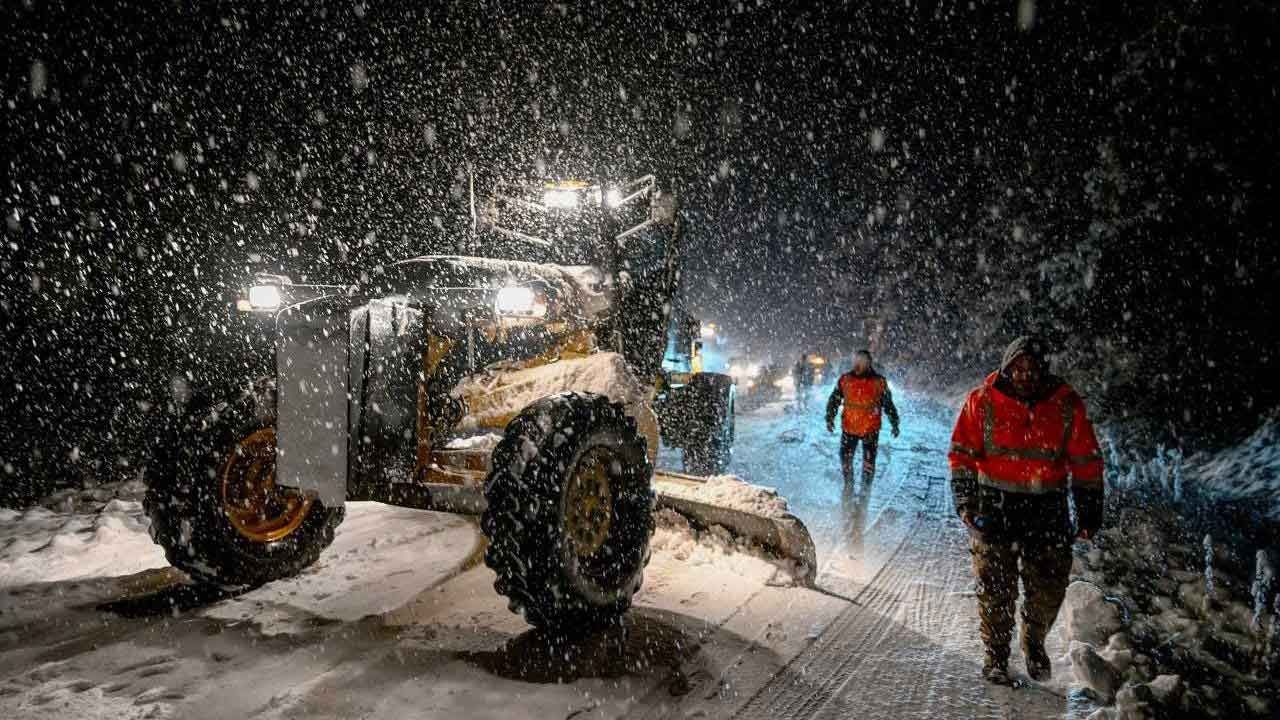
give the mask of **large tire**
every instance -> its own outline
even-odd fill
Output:
[[[705,374],[696,376],[694,380],[704,380],[697,387],[698,397],[692,405],[701,417],[695,426],[696,430],[685,442],[682,460],[685,472],[695,475],[719,475],[726,471],[731,460],[736,431],[735,406],[735,391],[731,379],[725,380],[726,376]]]
[[[334,538],[335,529],[344,517],[344,507],[326,508],[317,500],[298,504],[305,509],[289,514],[293,521],[271,533],[253,539],[238,529],[224,505],[224,476],[233,461],[244,462],[243,441],[250,438],[270,443],[270,457],[262,459],[260,465],[274,470],[275,391],[272,382],[260,381],[252,392],[192,414],[176,427],[161,428],[154,439],[158,444],[143,473],[147,486],[143,507],[150,519],[150,535],[164,550],[169,563],[188,574],[193,581],[233,591],[253,587],[275,580],[295,575],[313,563]]]
[[[502,441],[495,447],[491,472],[485,482],[487,505],[480,524],[489,541],[484,560],[497,576],[494,586],[531,625],[559,635],[578,634],[618,620],[629,608],[641,584],[654,526],[654,496],[651,485],[652,471],[644,438],[621,405],[591,393],[562,393],[534,402],[509,423]],[[584,496],[580,489],[593,482],[599,494]]]

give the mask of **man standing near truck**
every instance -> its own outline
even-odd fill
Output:
[[[1025,591],[1022,613],[1021,645],[1029,677],[1042,681],[1051,677],[1051,663],[1044,646],[1045,637],[1055,621],[1069,582],[1073,536],[1090,540],[1101,526],[1103,510],[1103,460],[1082,399],[1067,383],[1049,373],[1045,343],[1039,337],[1027,336],[1016,339],[1004,352],[1001,367],[970,393],[955,424],[949,457],[956,510],[969,531],[980,618],[980,632],[985,648],[983,675],[991,683],[1010,684],[1008,665],[1019,579]],[[1078,530],[1073,531],[1068,503],[1068,491],[1074,500]]]

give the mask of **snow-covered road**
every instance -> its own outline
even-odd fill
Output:
[[[848,498],[841,495],[835,438],[826,434],[818,408],[800,417],[778,403],[739,417],[733,473],[780,490],[815,534],[821,568],[817,591],[792,587],[771,562],[711,542],[693,544],[672,530],[660,530],[644,587],[624,630],[570,645],[551,643],[508,612],[477,556],[479,534],[470,519],[354,502],[333,546],[304,575],[234,598],[201,597],[186,588],[146,541],[138,508],[121,499],[4,516],[0,573],[0,718],[108,717],[255,718],[438,717],[1062,717],[1069,714],[1064,665],[1055,666],[1055,683],[995,690],[978,680],[980,657],[965,538],[950,510],[944,464],[948,415],[900,393],[904,433],[900,439],[884,438],[861,551],[849,543]],[[1056,631],[1050,651],[1065,651]]]
[[[706,716],[751,718],[942,717],[1050,718],[1084,716],[1094,709],[1085,699],[1070,700],[1070,668],[1060,627],[1051,634],[1048,647],[1055,659],[1054,682],[1034,683],[1022,673],[1016,648],[1012,668],[1019,677],[1018,689],[993,687],[980,680],[981,654],[966,535],[952,511],[945,455],[950,432],[951,412],[894,388],[903,417],[901,438],[893,439],[885,428],[862,538],[854,538],[849,521],[851,505],[862,500],[845,492],[839,469],[838,439],[824,429],[822,403],[814,401],[804,415],[779,402],[738,419],[738,441],[729,471],[755,483],[776,486],[813,533],[819,554],[818,594],[841,600],[833,615],[807,591],[794,591],[785,612],[792,616],[812,618],[810,640],[777,671],[752,671],[749,659],[728,671],[722,681],[739,688],[736,700],[684,703],[680,715],[704,711]]]

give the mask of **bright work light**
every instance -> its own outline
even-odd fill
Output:
[[[248,294],[249,304],[255,309],[273,309],[277,308],[281,305],[282,299],[280,288],[275,285],[257,285],[250,288]]]
[[[576,209],[580,203],[579,194],[576,190],[560,189],[551,189],[544,192],[543,199],[543,203],[547,208],[568,209]]]
[[[532,288],[521,286],[508,286],[499,290],[495,300],[495,312],[501,316],[540,317],[545,315],[547,308],[545,302],[541,300],[536,292]]]

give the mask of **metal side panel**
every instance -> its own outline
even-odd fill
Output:
[[[281,321],[276,343],[276,359],[278,396],[277,419],[277,480],[279,484],[315,493],[324,505],[335,508],[345,502],[347,493],[348,415],[348,363],[349,345],[347,316],[333,319],[321,318],[308,322],[300,320]]]

